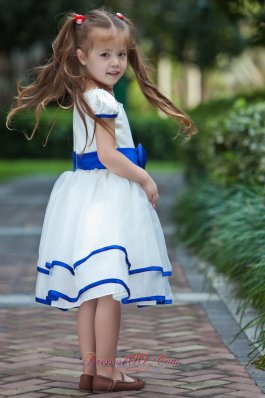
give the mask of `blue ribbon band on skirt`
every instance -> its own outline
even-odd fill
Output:
[[[89,153],[80,154],[76,154],[73,150],[72,155],[73,167],[73,171],[78,170],[76,169],[91,170],[96,168],[99,169],[107,169],[100,161],[98,157],[97,150]],[[130,160],[135,164],[143,168],[144,170],[146,163],[147,159],[146,150],[140,142],[135,149],[134,147],[115,148],[122,153]]]

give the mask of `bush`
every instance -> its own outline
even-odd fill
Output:
[[[205,172],[213,181],[219,181],[225,184],[237,182],[252,183],[264,183],[265,179],[265,103],[260,103],[246,107],[243,103],[237,102],[231,111],[228,117],[209,123],[210,130],[215,133],[208,135],[207,145],[203,153],[201,153],[201,159],[203,157]]]
[[[264,182],[264,163],[263,156],[265,140],[264,132],[265,130],[264,118],[265,114],[265,107],[264,102],[259,102],[263,94],[259,93],[255,96],[247,98],[241,97],[236,100],[213,101],[207,104],[203,104],[190,113],[199,127],[199,132],[185,148],[185,161],[187,168],[187,178],[190,179],[194,176],[202,176],[206,175],[215,182],[230,183],[242,181],[249,182]]]
[[[214,264],[219,272],[225,273],[228,278],[235,280],[235,296],[243,298],[244,302],[240,309],[243,313],[249,303],[260,312],[259,320],[252,320],[253,326],[257,326],[263,330],[265,326],[265,248],[264,244],[265,238],[265,204],[264,200],[265,188],[259,185],[247,186],[240,184],[235,184],[225,188],[206,180],[200,180],[188,187],[176,205],[175,213],[178,226],[177,238],[182,240],[184,245],[194,250],[198,256]],[[264,350],[265,346],[265,333],[259,336],[259,344]]]

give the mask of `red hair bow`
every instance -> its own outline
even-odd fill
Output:
[[[82,24],[85,19],[86,18],[82,15],[78,14],[75,15],[75,20],[77,24]]]
[[[123,20],[124,18],[124,16],[120,13],[117,12],[116,15],[118,18]]]

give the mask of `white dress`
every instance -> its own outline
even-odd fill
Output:
[[[39,246],[39,257],[37,263],[36,298],[37,303],[46,304],[64,310],[79,307],[84,301],[108,295],[124,304],[133,304],[140,308],[151,305],[170,304],[174,301],[168,278],[172,273],[172,267],[169,260],[163,231],[157,214],[140,184],[122,177],[106,169],[96,169],[88,170],[65,171],[56,180],[51,192],[45,214]],[[97,117],[115,117],[116,148],[135,147],[127,117],[122,104],[116,101],[113,95],[101,88],[95,88],[85,92],[84,96]],[[73,112],[73,127],[74,151],[78,154],[83,150],[85,143],[85,127],[75,106]],[[89,146],[94,132],[94,120],[87,115],[86,119],[89,136],[85,152],[97,151],[95,136],[91,146]]]

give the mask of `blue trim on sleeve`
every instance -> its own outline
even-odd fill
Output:
[[[119,115],[117,114],[95,114],[96,117],[101,118],[115,118]]]

